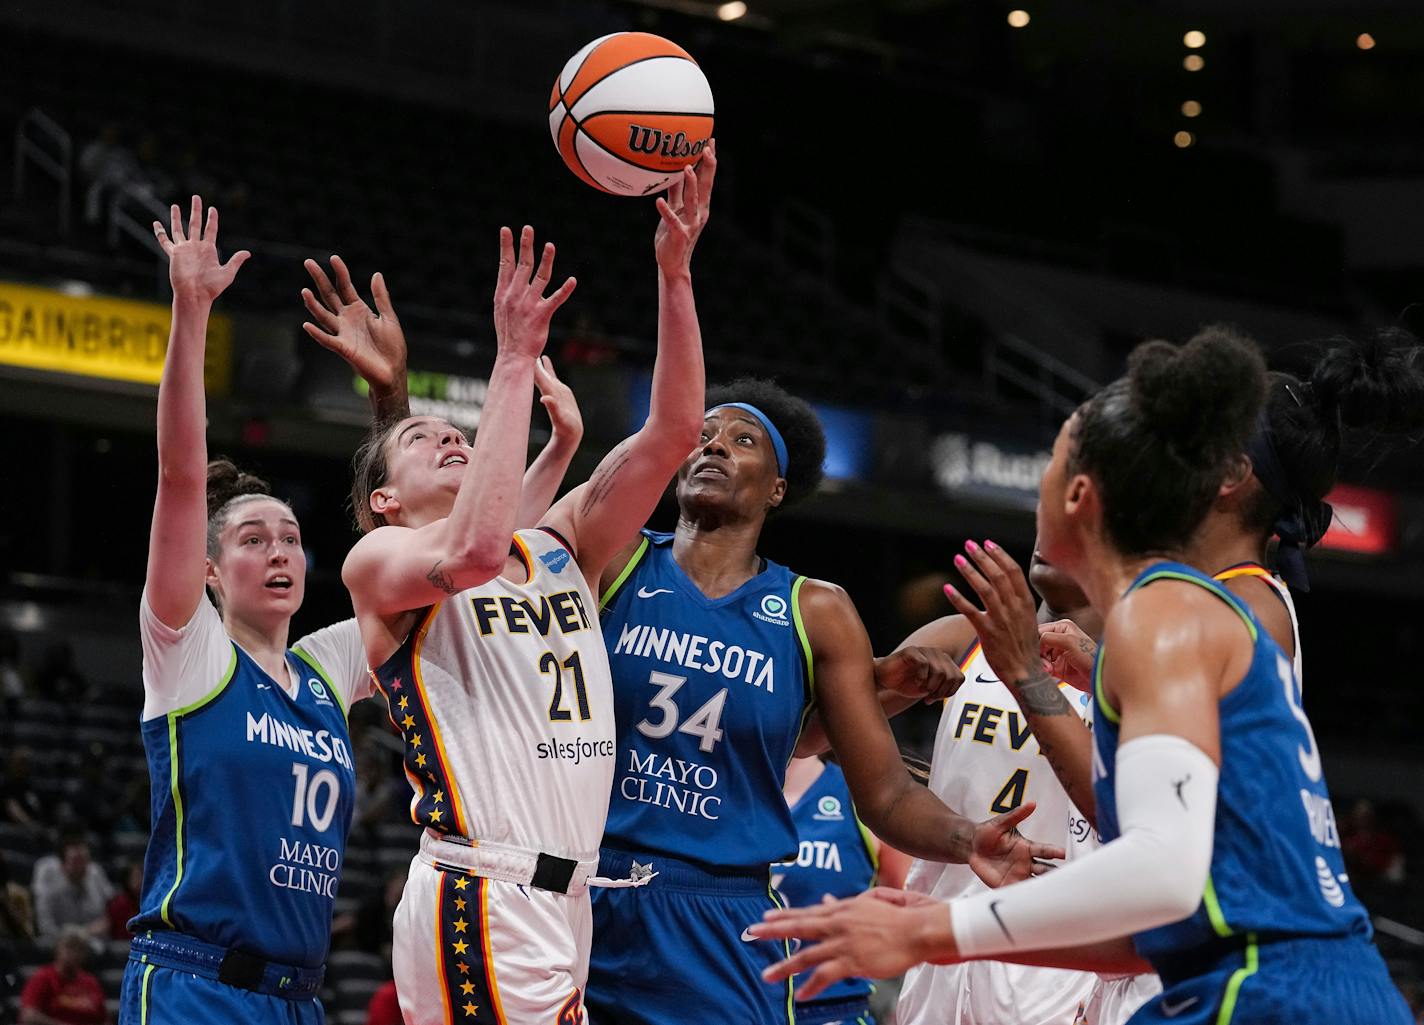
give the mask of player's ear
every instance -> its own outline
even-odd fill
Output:
[[[1218,490],[1218,499],[1225,498],[1239,494],[1252,477],[1253,467],[1249,457],[1241,453],[1233,458]]]
[[[381,487],[372,492],[369,501],[370,508],[376,515],[390,519],[401,507],[395,489],[388,487]]]
[[[768,498],[768,508],[773,509],[778,508],[784,500],[787,489],[787,483],[784,478],[778,477],[774,485]]]

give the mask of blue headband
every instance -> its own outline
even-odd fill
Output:
[[[737,408],[750,414],[761,424],[771,441],[777,463],[778,476],[785,478],[788,465],[788,453],[783,437],[766,414],[753,405],[742,402],[725,402],[708,410],[707,414],[723,408]]]

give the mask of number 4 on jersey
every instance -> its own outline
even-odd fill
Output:
[[[675,731],[685,733],[698,738],[700,751],[710,753],[724,734],[719,724],[728,693],[727,688],[723,688],[683,721],[678,706],[671,698],[685,684],[686,678],[653,670],[648,683],[660,689],[650,700],[650,705],[660,713],[659,721],[653,722],[646,718],[636,724],[636,728],[647,737],[654,739],[665,739]]]
[[[996,814],[1005,814],[1017,808],[1023,803],[1029,771],[1027,768],[1020,768],[1009,777],[991,804],[990,811]]]

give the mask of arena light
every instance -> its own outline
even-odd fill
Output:
[[[1359,34],[1355,41],[1355,45],[1361,50],[1371,50],[1376,46],[1376,42],[1374,38],[1369,32]]]
[[[1198,117],[1202,112],[1202,105],[1197,100],[1187,100],[1181,104],[1181,112],[1183,116],[1190,118]]]
[[[1206,64],[1204,58],[1199,54],[1187,54],[1183,60],[1183,67],[1189,72],[1196,72],[1202,70]]]
[[[1197,49],[1203,47],[1206,43],[1206,37],[1205,33],[1199,30],[1190,30],[1184,35],[1183,40],[1186,47],[1190,49]]]
[[[723,21],[734,21],[744,16],[748,10],[747,4],[741,0],[732,0],[718,6],[716,13],[718,18]]]
[[[1176,132],[1173,138],[1174,144],[1177,148],[1182,149],[1191,147],[1195,141],[1194,135],[1190,132],[1183,130]]]
[[[1012,28],[1019,29],[1026,27],[1030,22],[1031,18],[1026,10],[1016,9],[1009,12],[1007,16],[1007,22]]]

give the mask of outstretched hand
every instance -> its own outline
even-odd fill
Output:
[[[680,177],[669,186],[666,198],[659,196],[655,202],[661,219],[655,234],[655,253],[660,269],[667,274],[688,273],[694,247],[707,222],[717,165],[715,141],[710,139],[695,169],[691,166],[685,167]]]
[[[202,219],[202,199],[194,194],[185,234],[180,207],[175,203],[171,208],[171,233],[158,221],[153,222],[155,237],[170,262],[170,280],[176,299],[210,304],[230,286],[240,268],[252,255],[247,249],[235,253],[224,263],[220,261],[216,243],[218,231],[218,210],[209,206],[205,226]]]
[[[302,299],[313,320],[301,325],[314,340],[346,361],[375,390],[390,390],[404,380],[407,363],[407,345],[382,275],[379,271],[371,278],[371,293],[375,306],[374,310],[356,293],[349,270],[340,256],[332,255],[330,260],[335,286],[316,260],[307,259],[303,265],[312,278],[320,298],[309,288],[302,288]]]
[[[535,383],[540,395],[540,401],[547,411],[550,421],[553,438],[577,446],[583,435],[583,423],[580,410],[572,389],[557,377],[552,363],[548,356],[541,356],[535,364]]]
[[[1030,841],[1021,835],[1016,827],[1036,808],[1034,802],[1029,801],[1007,813],[978,824],[975,830],[972,850],[967,864],[988,887],[995,888],[1048,872],[1052,866],[1041,863],[1045,860],[1058,860],[1067,856],[1064,848]]]
[[[1022,570],[1002,548],[989,540],[982,547],[970,540],[965,547],[969,557],[958,555],[953,559],[956,567],[985,605],[982,611],[954,587],[946,585],[945,592],[954,608],[968,620],[980,641],[983,655],[1000,680],[1012,687],[1043,674],[1035,601],[1029,589]]]
[[[1071,620],[1063,619],[1039,626],[1040,654],[1045,670],[1056,678],[1086,692],[1093,691],[1093,671],[1098,644]]]
[[[499,353],[537,358],[546,346],[551,318],[575,290],[576,280],[570,276],[554,293],[544,297],[552,276],[555,248],[552,243],[545,243],[537,268],[533,265],[534,229],[527,225],[522,229],[517,259],[514,251],[512,231],[507,227],[501,228],[499,268],[494,298],[494,320]]]

